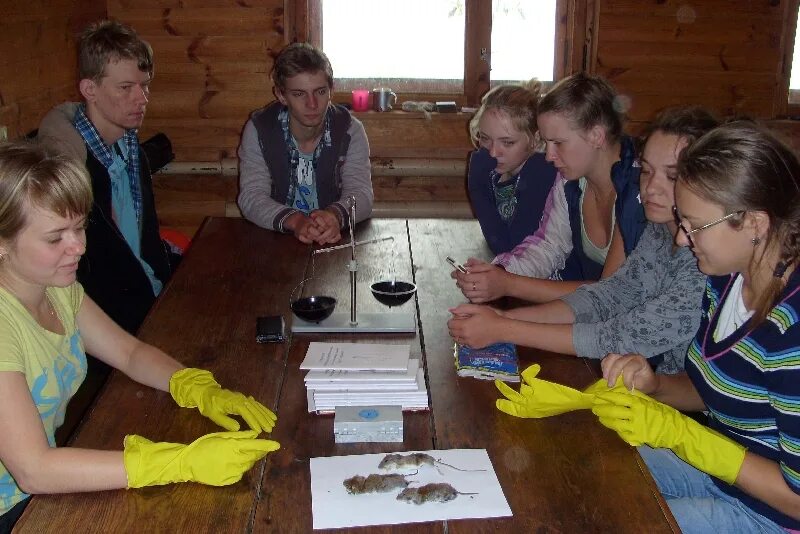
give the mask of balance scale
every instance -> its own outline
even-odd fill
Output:
[[[348,198],[350,206],[349,214],[350,243],[312,251],[314,255],[350,247],[351,257],[347,267],[350,273],[350,313],[335,312],[317,322],[305,320],[297,315],[296,304],[301,302],[313,308],[315,303],[314,299],[327,299],[331,297],[308,297],[291,302],[294,315],[291,331],[297,333],[416,333],[416,318],[414,313],[370,312],[357,314],[357,277],[358,265],[355,252],[357,246],[394,239],[394,237],[382,237],[356,242],[353,233],[356,201],[354,195]],[[416,293],[416,287],[412,282],[382,281],[372,285],[372,293],[378,301],[388,306],[404,304]]]

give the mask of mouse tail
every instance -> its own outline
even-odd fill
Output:
[[[487,470],[485,469],[464,469],[458,468],[454,466],[441,461],[437,459],[436,461],[440,464],[455,470],[463,472],[484,472]]]

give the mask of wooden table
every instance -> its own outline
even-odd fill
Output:
[[[300,364],[311,340],[352,340],[354,335],[294,335],[284,344],[255,344],[255,317],[281,313],[290,322],[289,295],[301,280],[313,276],[298,293],[335,295],[344,310],[349,304],[347,250],[317,256],[312,263],[309,248],[286,236],[263,230],[241,219],[208,218],[179,269],[144,323],[139,337],[165,350],[186,365],[210,369],[224,386],[253,395],[278,413],[278,423],[271,437],[282,444],[281,450],[268,456],[233,486],[217,488],[193,484],[178,484],[125,491],[34,497],[18,524],[15,532],[311,532],[312,524],[309,461],[312,457],[412,450],[486,448],[513,513],[511,518],[420,523],[363,529],[357,532],[473,533],[478,532],[678,532],[678,528],[637,453],[585,411],[539,420],[517,419],[495,410],[494,401],[499,395],[491,382],[457,377],[453,368],[452,341],[446,330],[447,308],[464,300],[450,278],[445,254],[464,261],[468,256],[489,257],[476,222],[457,220],[374,220],[358,226],[356,239],[393,235],[395,243],[359,247],[359,311],[385,310],[369,293],[369,284],[395,270],[399,279],[412,280],[419,286],[417,296],[399,309],[418,313],[419,327],[417,335],[360,335],[359,342],[410,343],[412,356],[424,360],[432,411],[404,414],[405,439],[402,444],[334,444],[332,417],[308,414]],[[157,441],[187,442],[220,429],[196,411],[177,407],[167,393],[146,388],[115,372],[79,429],[72,446],[120,450],[125,434],[136,433]],[[521,350],[522,365],[541,362],[541,377],[583,389],[596,378],[598,366],[578,358]]]

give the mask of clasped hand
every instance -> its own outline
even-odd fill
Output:
[[[447,323],[450,335],[457,343],[473,348],[483,348],[493,343],[501,341],[498,334],[503,318],[500,311],[485,305],[463,304],[448,310],[454,315]]]
[[[223,389],[210,372],[201,369],[185,368],[173,374],[169,383],[169,390],[174,399],[179,406],[189,408],[197,407],[202,414],[229,431],[237,431],[240,427],[239,423],[227,414],[241,416],[250,428],[258,432],[271,432],[277,419],[276,415],[251,396],[246,396],[241,393]]]
[[[296,238],[300,241],[307,244],[316,243],[322,245],[338,242],[341,238],[340,226],[340,222],[337,216],[331,211],[323,209],[313,211],[307,216],[300,212],[292,215],[298,219],[294,224],[293,232]]]

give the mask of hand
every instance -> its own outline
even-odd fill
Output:
[[[210,372],[201,369],[187,368],[174,373],[170,379],[169,386],[170,393],[178,405],[182,407],[192,408],[197,407],[202,414],[229,431],[237,431],[240,427],[239,423],[225,414],[240,415],[252,430],[258,433],[271,431],[277,419],[274,413],[252,397],[247,397],[240,393],[221,388]]]
[[[607,381],[609,387],[616,383],[621,375],[626,388],[630,390],[637,390],[649,395],[657,391],[660,385],[659,378],[654,372],[644,356],[637,354],[628,354],[624,355],[609,353],[601,362],[603,376]]]
[[[746,450],[742,445],[682,414],[673,408],[641,394],[633,395],[610,391],[596,394],[592,410],[598,417],[601,424],[615,431],[627,443],[634,446],[645,444],[655,447],[668,448],[674,451],[676,455],[703,472],[716,477],[730,484],[734,483],[744,460]]]
[[[498,389],[506,398],[496,400],[496,408],[503,412],[517,417],[534,418],[542,418],[580,409],[586,409],[591,408],[594,396],[586,394],[566,386],[536,378],[540,370],[540,365],[536,364],[524,370],[521,375],[523,382],[518,393],[501,381],[496,379],[495,384]]]
[[[470,258],[464,265],[468,271],[466,274],[456,270],[451,273],[451,277],[456,279],[456,283],[466,298],[473,303],[485,303],[509,294],[506,285],[510,273],[499,267],[475,258]]]
[[[338,217],[332,210],[325,209],[312,211],[310,216],[320,233],[319,237],[314,240],[321,245],[338,242],[341,238],[340,227],[341,229],[341,223]]]
[[[606,380],[602,378],[593,383],[583,390],[583,393],[594,397],[598,394],[610,391],[613,391],[622,393],[642,396],[641,392],[628,390],[624,385],[622,375],[616,381],[613,386],[609,386]]]
[[[191,481],[214,486],[223,486],[238,482],[246,471],[267,454],[280,448],[280,444],[271,440],[255,439],[258,433],[253,431],[213,433],[203,436],[188,445],[164,442],[156,443],[137,435],[125,436],[123,453],[124,465],[128,480],[128,488],[137,488],[147,486]]]
[[[447,323],[450,335],[460,344],[475,348],[482,348],[501,340],[498,332],[502,325],[503,318],[499,314],[497,310],[485,305],[463,304],[448,310],[454,315]]]
[[[292,231],[295,237],[303,243],[310,244],[320,237],[321,233],[314,220],[307,216],[301,212],[295,212],[287,218],[283,225],[285,229]]]

